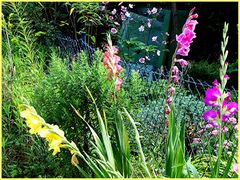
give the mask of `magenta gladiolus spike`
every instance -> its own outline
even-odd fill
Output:
[[[218,101],[221,96],[221,94],[218,88],[216,87],[212,87],[214,88],[207,89],[207,91],[205,93],[206,96],[205,97],[204,102],[206,105],[214,107],[219,106],[219,105]]]

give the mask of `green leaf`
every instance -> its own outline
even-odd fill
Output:
[[[95,45],[96,43],[96,37],[95,36],[91,36],[91,40],[92,40]]]

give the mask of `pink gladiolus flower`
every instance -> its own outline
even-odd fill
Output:
[[[198,23],[196,20],[190,20],[186,22],[185,27],[190,30],[193,31],[194,31],[196,26]]]
[[[212,124],[208,124],[204,127],[207,129],[209,129],[212,128],[210,129],[214,128]]]
[[[193,144],[199,144],[201,140],[200,138],[193,138]]]
[[[227,122],[231,123],[236,124],[237,122],[236,118],[232,117],[230,117]]]
[[[196,38],[196,35],[194,31],[196,26],[199,23],[195,20],[191,20],[194,18],[196,18],[199,16],[196,14],[194,14],[189,16],[185,24],[184,23],[183,32],[181,34],[176,36],[176,39],[178,43],[178,47],[179,47],[176,53],[178,55],[184,56],[188,56],[188,54],[190,50],[190,45],[193,41],[194,38]],[[192,12],[194,11],[194,7],[191,11]]]
[[[190,50],[190,48],[185,46],[180,47],[177,51],[177,54],[183,56],[188,56],[188,54]]]
[[[224,148],[228,149],[230,146],[231,144],[232,143],[226,140],[224,140],[223,147]]]
[[[204,129],[202,129],[198,131],[197,130],[197,134],[202,134],[204,131]]]
[[[116,87],[115,85],[116,91],[119,91],[122,83],[123,82],[121,78],[117,77],[116,82]]]
[[[168,97],[166,103],[167,101],[168,106],[169,105],[171,104],[173,100],[172,101],[172,97]]]
[[[188,65],[188,62],[186,60],[182,59],[176,59],[176,62],[180,63],[181,67],[184,68]]]
[[[218,130],[213,130],[211,133],[211,135],[216,136],[218,135]]]
[[[178,75],[179,74],[179,70],[177,66],[174,66],[172,70],[173,75]]]
[[[224,133],[228,132],[228,128],[227,127],[223,127],[222,130],[223,134]]]
[[[178,75],[173,75],[172,78],[173,82],[175,83],[179,82],[180,79]]]
[[[168,93],[171,95],[173,95],[175,91],[175,88],[174,87],[170,87],[168,90]]]
[[[165,110],[165,114],[168,115],[170,114],[171,110],[169,106],[167,105]]]
[[[232,169],[237,175],[238,173],[238,164],[233,164],[233,169]]]
[[[214,121],[215,120],[217,116],[217,112],[213,110],[209,110],[207,111],[203,114],[203,118],[208,122]]]
[[[140,32],[143,32],[144,30],[144,26],[142,25],[138,28]]]
[[[103,64],[105,67],[109,72],[108,76],[109,80],[112,80],[112,76],[117,77],[119,72],[122,70],[121,66],[118,64],[120,60],[120,57],[115,54],[118,53],[118,49],[114,46],[111,47],[111,50],[107,44],[106,46],[106,50],[107,48],[106,52],[104,52],[103,60]]]
[[[198,18],[198,14],[196,13],[192,15],[191,16],[192,20],[194,18]]]
[[[229,102],[226,106],[225,104],[226,110],[224,114],[224,115],[230,117],[228,116],[233,116],[237,111],[238,113],[238,104],[234,102]]]
[[[144,59],[143,57],[139,59],[140,64],[141,63],[145,63],[145,57]]]
[[[218,101],[221,96],[221,94],[218,88],[216,87],[212,87],[214,88],[207,89],[207,91],[205,93],[206,96],[205,97],[204,102],[206,105],[214,107],[219,106],[219,102]]]
[[[219,86],[221,84],[215,79],[212,84],[214,86]]]
[[[193,38],[194,38],[196,37],[195,33],[188,28],[185,28],[183,33],[178,36],[177,37],[176,39],[178,43],[182,45],[182,46],[186,46],[187,47],[191,45],[189,44],[193,42]]]
[[[203,112],[203,117],[209,124],[208,126],[210,127],[211,125],[211,128],[218,128],[218,123],[217,125],[216,119],[218,115],[219,114],[215,111],[213,110],[210,110],[206,111],[204,114]],[[207,129],[207,126],[206,127]]]
[[[230,79],[229,75],[225,74],[224,77],[224,79],[229,80]]]
[[[157,40],[157,36],[153,36],[152,39],[153,42]]]

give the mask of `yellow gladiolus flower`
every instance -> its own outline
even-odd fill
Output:
[[[38,133],[41,129],[43,124],[45,124],[44,118],[43,120],[39,115],[38,115],[33,107],[25,106],[20,106],[19,109],[23,111],[20,112],[20,116],[26,119],[26,123],[29,128],[30,128],[29,132],[32,134],[34,134]],[[24,111],[23,108],[26,108]]]
[[[62,141],[63,140],[53,140],[55,141],[51,141],[49,144],[49,151],[53,149],[53,153],[51,154],[56,155],[59,151],[60,153],[60,149]]]
[[[61,147],[64,140],[65,140],[64,133],[57,125],[52,125],[46,124],[46,126],[39,131],[39,135],[44,138],[49,142],[49,150],[55,150],[53,151],[53,155],[54,155],[59,152],[60,152],[60,147]]]

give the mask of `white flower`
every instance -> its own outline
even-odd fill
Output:
[[[153,9],[151,11],[152,14],[156,14],[157,12],[157,8],[153,7]]]
[[[143,32],[144,30],[144,26],[142,25],[138,28],[140,32]]]
[[[129,8],[133,8],[134,5],[133,4],[129,4]]]
[[[164,33],[166,34],[164,35],[169,36],[169,33],[167,32]]]
[[[153,13],[148,9],[147,11],[148,15],[151,15]]]
[[[131,17],[130,13],[128,11],[127,13],[126,11],[125,16],[129,18],[130,17]]]
[[[157,36],[153,36],[152,39],[153,43],[154,42],[157,40]]]
[[[160,56],[161,51],[159,50],[157,50],[157,56]]]
[[[151,26],[151,22],[148,18],[148,22],[147,25],[149,29]]]
[[[117,11],[116,9],[113,9],[111,13],[113,14],[111,15],[115,15]]]
[[[147,56],[145,56],[146,60],[150,61],[150,58]]]
[[[114,24],[119,26],[120,24],[118,22],[114,22]]]

